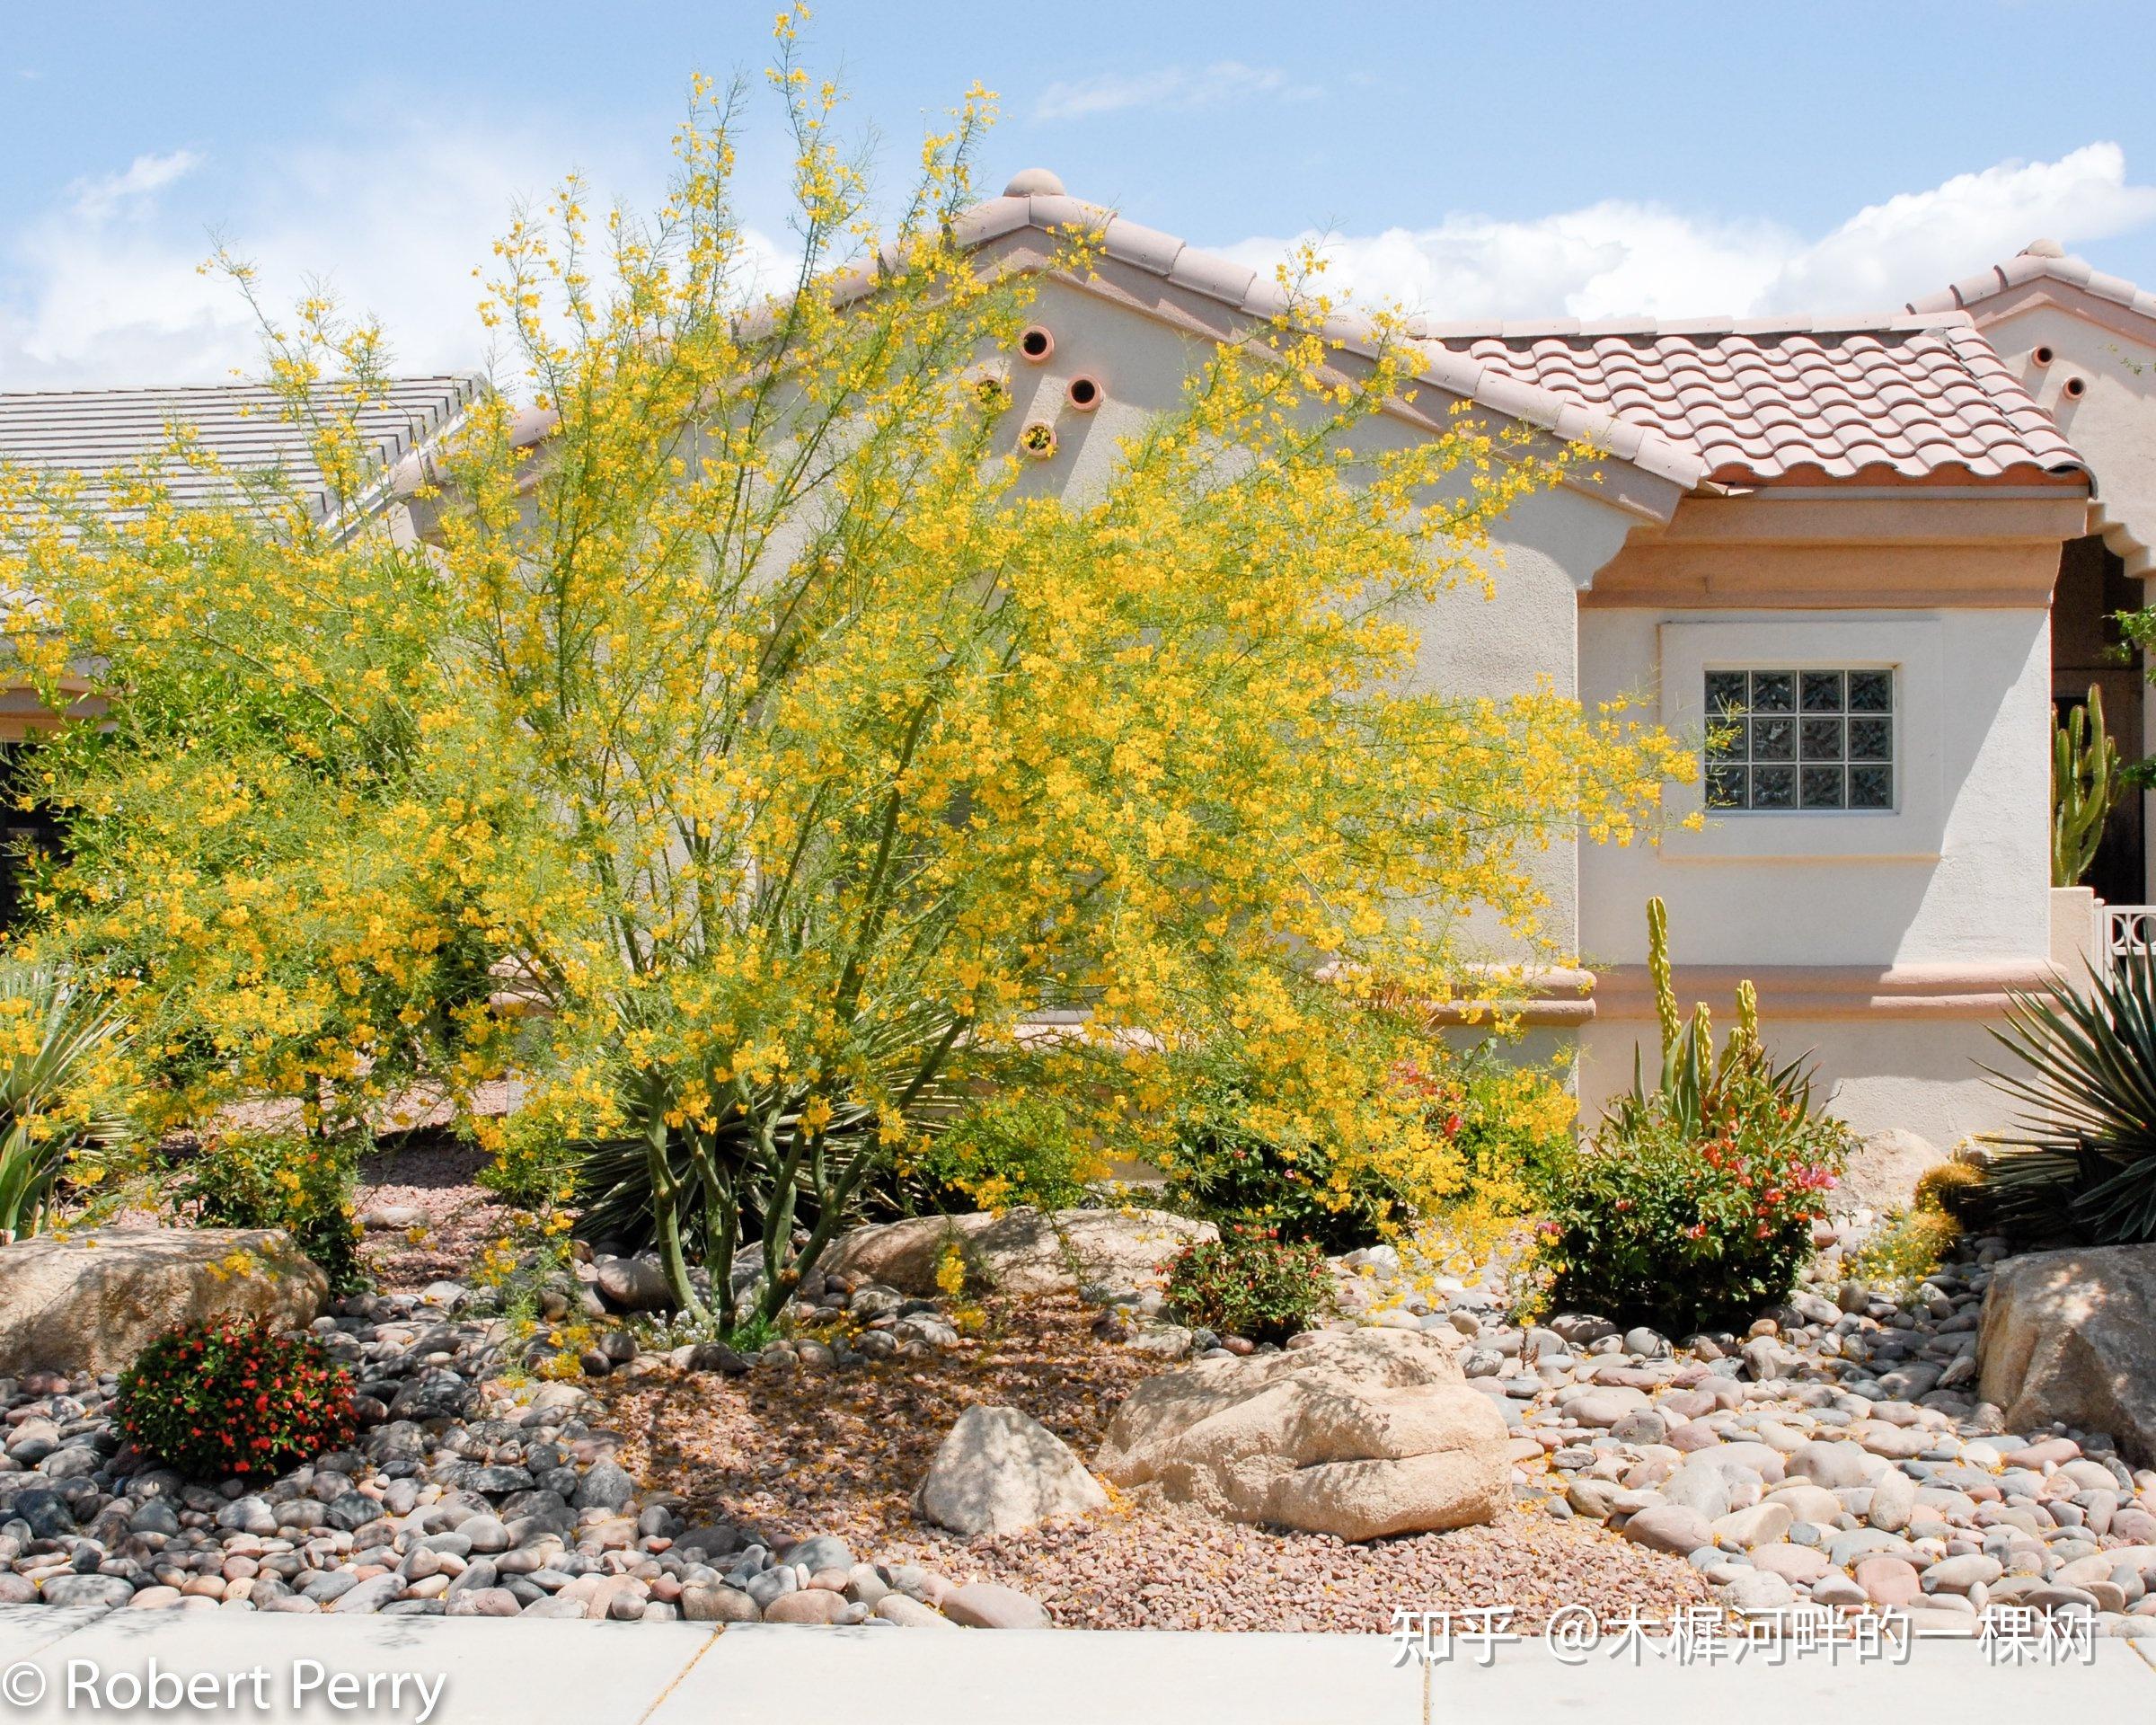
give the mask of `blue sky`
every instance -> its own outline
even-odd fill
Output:
[[[826,0],[810,27],[811,57],[843,75],[900,175],[922,124],[976,77],[1000,92],[1007,115],[985,159],[989,186],[1034,163],[1140,220],[1257,260],[1310,230],[1330,234],[1337,273],[1358,290],[1451,315],[1836,310],[1897,303],[2050,234],[2100,267],[2156,286],[2156,8],[2143,4],[1089,4],[1065,7]],[[407,10],[336,4],[41,6],[10,0],[0,43],[0,388],[221,378],[252,354],[244,320],[223,290],[193,272],[213,226],[262,262],[273,296],[316,273],[382,317],[408,367],[471,365],[483,357],[471,273],[514,199],[579,165],[602,188],[637,200],[657,192],[688,73],[761,67],[772,4],[446,1]],[[744,209],[752,225],[782,234],[781,151],[762,110],[744,155]]]

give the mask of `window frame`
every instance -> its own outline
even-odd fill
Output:
[[[1816,819],[1840,815],[1877,818],[1899,813],[1902,715],[1900,666],[1891,662],[1814,664],[1794,668],[1782,664],[1719,663],[1710,660],[1702,668],[1701,706],[1708,734],[1701,739],[1701,772],[1710,777],[1720,763],[1712,754],[1709,738],[1728,710],[1715,706],[1705,685],[1717,676],[1744,675],[1748,686],[1741,721],[1755,729],[1763,715],[1770,720],[1784,714],[1754,705],[1753,679],[1762,676],[1786,676],[1793,679],[1787,721],[1795,730],[1786,761],[1770,756],[1763,764],[1771,770],[1785,765],[1793,775],[1790,804],[1762,806],[1750,799],[1755,794],[1756,777],[1747,790],[1747,802],[1736,805],[1703,801],[1710,819],[1792,814]],[[1812,765],[1832,765],[1846,774],[1860,769],[1883,767],[1888,774],[1888,795],[1885,804],[1851,802],[1845,776],[1842,802],[1825,805],[1803,802],[1803,768]],[[1842,726],[1839,752],[1830,758],[1806,756],[1803,733],[1807,721],[1829,718]],[[1848,678],[1869,673],[1884,674],[1889,681],[1886,707],[1860,709],[1851,704]],[[1852,723],[1883,721],[1888,726],[1886,755],[1860,756],[1853,752],[1849,728]],[[1826,672],[1843,679],[1839,698],[1832,712],[1806,705],[1805,679]],[[1736,765],[1755,775],[1763,763],[1749,746]]]

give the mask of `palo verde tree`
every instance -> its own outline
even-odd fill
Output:
[[[991,103],[977,91],[923,147],[917,183],[880,231],[862,164],[835,137],[836,92],[808,78],[784,17],[772,84],[791,129],[798,260],[775,295],[732,203],[740,93],[696,93],[671,197],[652,217],[588,218],[577,182],[502,240],[487,314],[517,366],[444,452],[429,555],[402,553],[360,531],[322,549],[324,579],[279,585],[283,630],[322,645],[280,657],[271,685],[325,713],[361,655],[396,697],[398,756],[369,789],[367,845],[385,948],[442,953],[446,928],[534,1004],[511,1054],[500,1021],[455,994],[439,1052],[467,1077],[513,1057],[533,1084],[499,1144],[511,1165],[649,1233],[684,1305],[701,1312],[696,1262],[723,1288],[738,1245],[762,1241],[761,1315],[774,1315],[870,1179],[916,1151],[959,1097],[987,1086],[1056,1097],[1106,1138],[1144,1142],[1189,1060],[1230,1046],[1267,1079],[1267,1105],[1321,1128],[1353,1159],[1439,1156],[1390,1076],[1439,1002],[1469,986],[1469,912],[1535,930],[1534,853],[1557,836],[1634,836],[1687,758],[1665,737],[1542,689],[1498,700],[1452,699],[1409,678],[1427,607],[1476,603],[1494,521],[1564,460],[1464,416],[1412,445],[1382,432],[1418,367],[1411,343],[1384,318],[1352,355],[1321,335],[1330,308],[1296,273],[1287,312],[1195,355],[1181,402],[1127,443],[1097,491],[1066,498],[1030,481],[994,378],[1037,285],[981,270],[954,235]],[[141,556],[51,542],[38,570],[43,664],[137,662],[100,625],[107,582],[242,687],[262,674],[193,624],[220,606],[224,566],[285,568],[238,513]],[[219,880],[225,849],[305,822],[336,828],[346,768],[324,759],[318,802],[238,799],[192,841],[137,801],[107,795],[100,819],[161,827],[160,866]],[[320,318],[282,364],[302,402],[347,348]],[[226,771],[216,750],[161,750],[154,770],[192,799]],[[119,838],[102,853],[103,907],[147,891]],[[135,969],[152,981],[181,936],[138,917]],[[535,450],[518,434],[517,395],[552,416]],[[213,916],[186,935],[222,952],[241,942]],[[1084,271],[1095,236],[1071,232],[1058,267]],[[231,973],[241,990],[274,986],[262,964]],[[94,889],[78,872],[62,920]]]

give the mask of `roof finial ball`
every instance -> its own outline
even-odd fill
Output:
[[[1036,167],[1022,170],[1013,176],[1004,189],[1003,195],[1007,197],[1058,196],[1064,194],[1065,187],[1059,177],[1049,169]]]
[[[2037,238],[2023,248],[2022,255],[2046,259],[2058,259],[2065,256],[2064,249],[2058,240],[2046,238]]]

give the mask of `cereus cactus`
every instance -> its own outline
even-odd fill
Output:
[[[2105,728],[2100,686],[2090,686],[2084,705],[2070,710],[2064,723],[2054,730],[2053,764],[2052,885],[2061,888],[2079,885],[2093,862],[2108,815],[2123,792],[2116,748]]]

